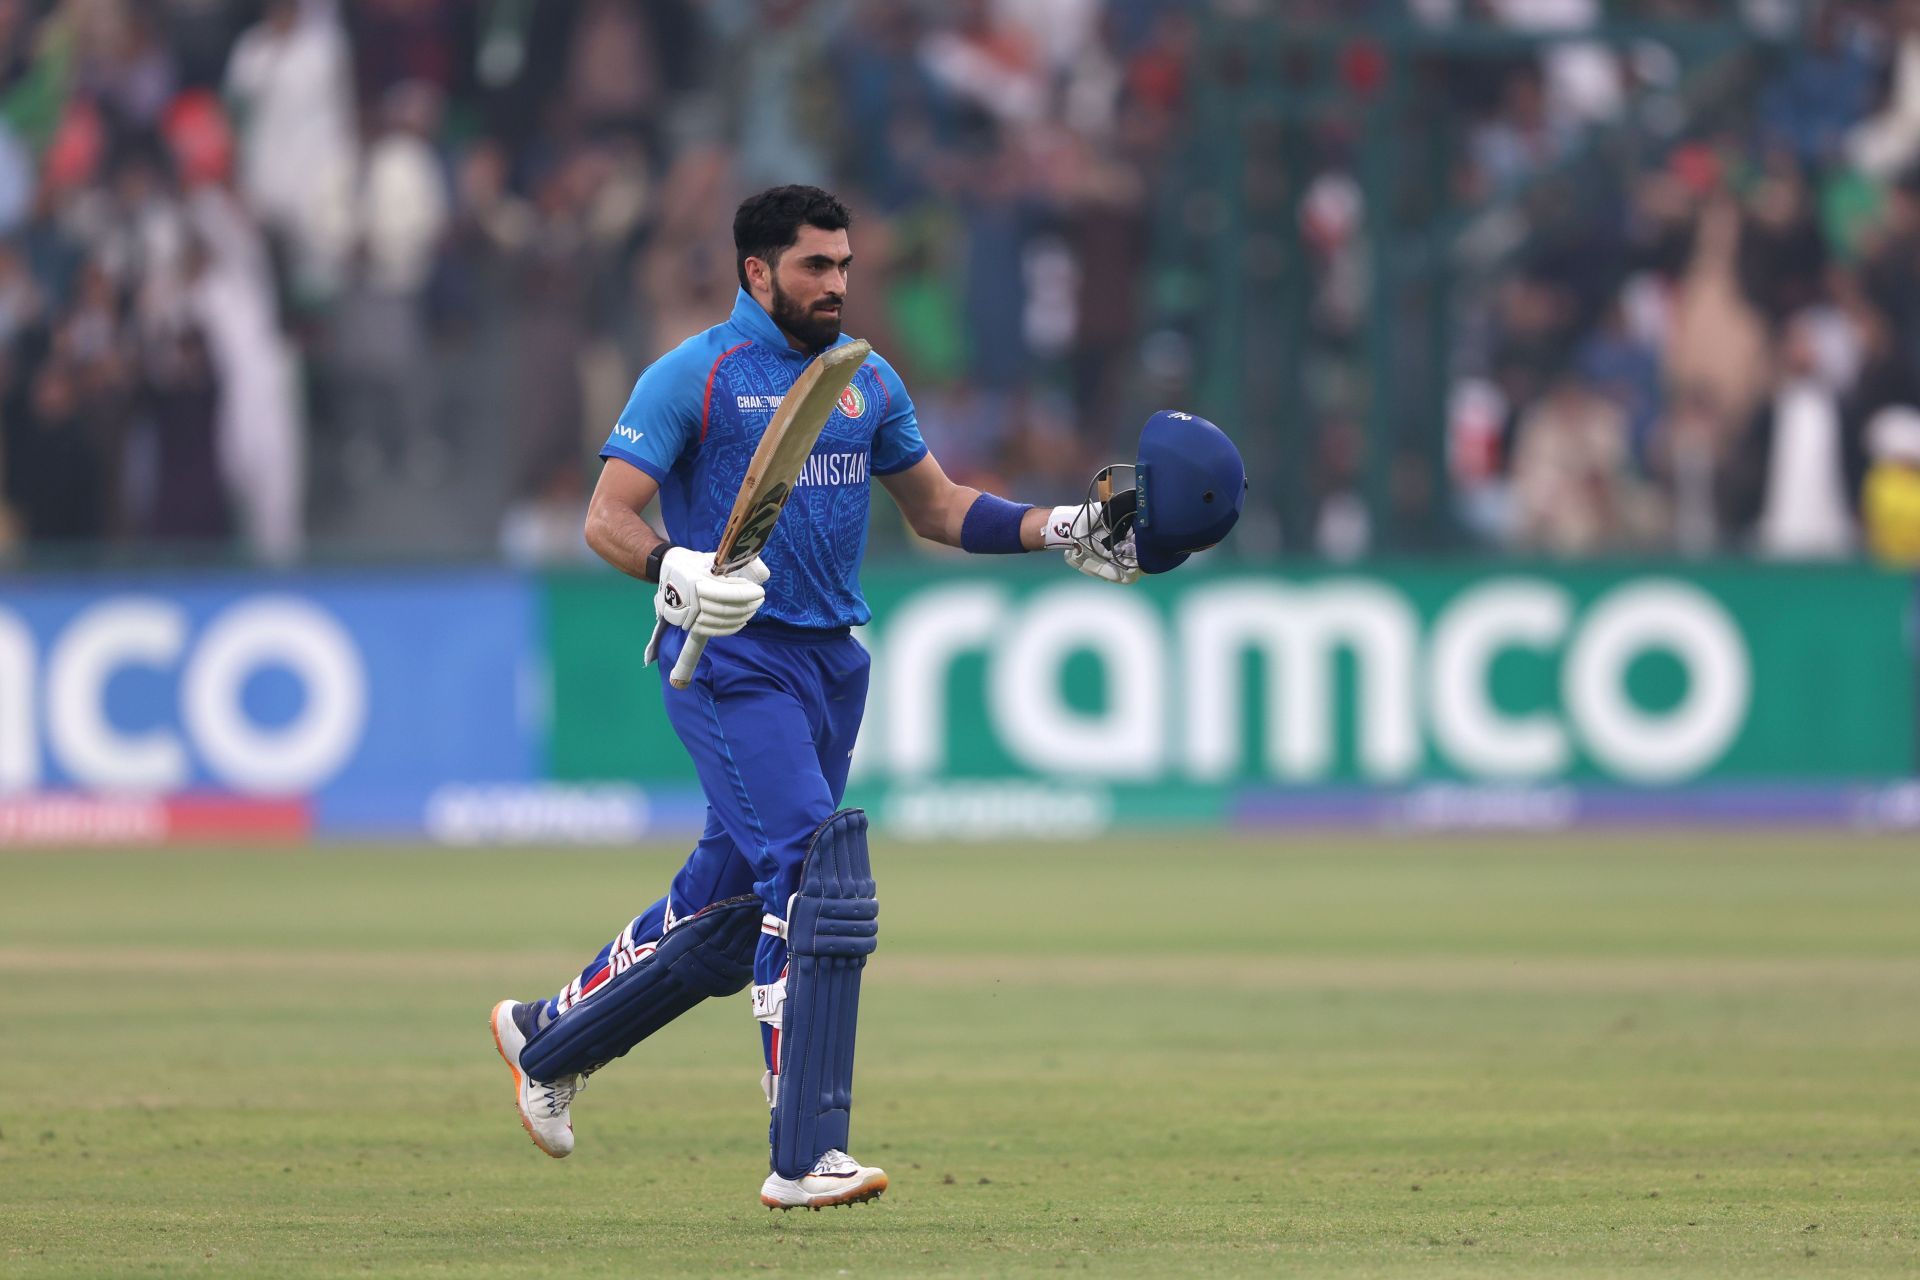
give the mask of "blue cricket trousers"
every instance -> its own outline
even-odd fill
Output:
[[[786,945],[772,930],[785,919],[812,833],[840,807],[868,690],[869,656],[847,629],[818,631],[768,621],[752,623],[738,635],[711,640],[687,690],[674,690],[668,678],[686,634],[671,628],[663,638],[658,663],[665,704],[673,727],[691,757],[707,801],[705,831],[672,882],[668,895],[635,918],[555,1000],[554,1013],[570,1006],[602,976],[615,949],[657,942],[670,919],[682,919],[717,901],[752,893],[758,896],[768,917],[756,954],[754,981],[758,987],[778,982],[786,966]],[[773,1069],[771,1032],[763,1034],[763,1051]]]

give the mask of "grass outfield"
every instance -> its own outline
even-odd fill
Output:
[[[551,991],[665,882],[670,853],[114,853],[0,854],[0,1274],[39,1276],[1054,1275],[1912,1276],[1920,1243],[1920,845],[1813,837],[1268,843],[1195,833],[1180,839],[1015,850],[882,846],[883,930],[864,1002],[855,1149],[894,1177],[881,1204],[817,1214],[769,1215],[755,1199],[765,1169],[757,1042],[745,997],[708,1004],[598,1077],[576,1107],[576,1156],[548,1161],[522,1135],[484,1021],[494,998]]]

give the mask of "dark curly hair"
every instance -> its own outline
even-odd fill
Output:
[[[847,229],[853,219],[850,211],[834,194],[810,185],[788,185],[768,189],[748,198],[736,210],[733,226],[739,284],[747,288],[746,260],[756,256],[774,267],[783,251],[797,242],[800,226],[809,225],[828,231]]]

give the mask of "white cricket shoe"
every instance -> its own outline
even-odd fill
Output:
[[[771,1173],[761,1188],[761,1202],[771,1209],[791,1210],[795,1208],[818,1209],[865,1202],[878,1198],[889,1187],[887,1175],[880,1169],[861,1165],[842,1151],[833,1149],[821,1156],[809,1173],[797,1180],[790,1180],[776,1173]]]
[[[503,1000],[494,1007],[490,1021],[496,1047],[510,1069],[514,1081],[517,1109],[524,1127],[537,1147],[552,1158],[563,1158],[574,1150],[574,1137],[570,1120],[570,1103],[585,1084],[585,1075],[568,1076],[554,1082],[542,1082],[531,1079],[520,1065],[520,1055],[529,1038],[515,1015],[523,1006],[513,1000]]]

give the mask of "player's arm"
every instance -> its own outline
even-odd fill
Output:
[[[917,535],[930,541],[957,548],[962,547],[967,515],[982,497],[982,491],[953,481],[930,453],[906,470],[879,478]],[[1048,511],[1038,507],[1026,509],[1018,522],[1019,550],[1036,551],[1046,549],[1044,534]]]
[[[1071,567],[1108,581],[1124,583],[1136,581],[1140,573],[1132,560],[1131,547],[1117,525],[1111,528],[1107,502],[1095,501],[1050,508],[1025,506],[952,481],[926,447],[911,399],[902,381],[885,360],[872,355],[886,407],[874,444],[871,467],[919,536],[975,554],[1010,554],[1060,548]]]
[[[644,371],[600,453],[605,462],[590,504],[583,535],[595,552],[625,574],[659,585],[655,595],[656,626],[642,660],[653,663],[667,627],[679,627],[691,637],[729,636],[742,628],[763,603],[768,571],[757,557],[731,575],[714,574],[714,551],[677,546],[648,524],[642,514],[655,498],[661,484],[700,435],[705,408],[703,372],[711,355],[705,350],[685,344]]]
[[[686,629],[690,634],[710,637],[736,634],[762,606],[768,570],[757,557],[734,575],[720,576],[713,573],[713,554],[675,545],[654,529],[641,515],[658,492],[657,479],[617,457],[607,458],[589,506],[584,535],[590,547],[606,561],[630,576],[658,585],[654,605],[660,623]],[[658,625],[642,659],[648,665],[654,661],[662,635]]]
[[[591,499],[585,527],[585,541],[602,558],[625,574],[649,582],[658,582],[660,561],[671,544],[645,520],[642,514],[658,494],[659,482],[640,468],[616,458],[607,459]]]
[[[905,470],[878,476],[915,532],[925,539],[978,554],[1007,554],[1054,549],[1064,550],[1069,563],[1078,570],[1108,581],[1127,583],[1138,579],[1138,570],[1117,561],[1089,531],[1100,520],[1100,503],[1081,503],[1050,508],[1025,506],[952,481],[930,452]]]

